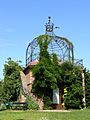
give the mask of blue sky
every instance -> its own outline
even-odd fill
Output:
[[[69,39],[74,45],[74,50],[75,58],[82,59],[85,67],[90,70],[90,57],[89,53],[90,47],[90,0],[0,0],[0,77],[2,80],[3,76],[3,70],[4,64],[8,57],[11,57],[14,61],[21,60],[24,67],[25,65],[25,54],[28,43],[30,42],[36,37],[40,35],[45,33],[45,26],[44,26],[48,19],[48,15],[52,17],[52,21],[55,25],[60,27],[61,28],[54,31],[56,35],[63,36]]]

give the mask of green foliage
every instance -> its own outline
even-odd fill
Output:
[[[82,105],[82,97],[83,99],[82,90],[82,80],[81,71],[81,67],[77,66],[76,66],[72,63],[68,62],[68,61],[61,64],[59,64],[58,58],[56,54],[54,54],[51,56],[49,55],[48,50],[48,46],[52,38],[51,39],[49,35],[45,35],[43,36],[39,36],[38,41],[40,48],[40,55],[39,64],[35,66],[33,70],[33,74],[35,78],[34,85],[33,83],[32,91],[38,95],[39,97],[43,97],[44,103],[45,108],[48,108],[50,106],[52,99],[52,93],[53,89],[57,88],[57,87],[61,90],[59,91],[62,97],[64,93],[64,88],[67,88],[67,95],[64,96],[64,101],[66,109],[67,108],[80,108]],[[63,102],[62,100],[61,102]]]
[[[27,96],[26,101],[27,105],[26,103],[26,108],[30,110],[38,110],[39,108],[38,104],[34,101],[32,99],[30,96]]]
[[[71,63],[67,62],[66,62],[61,65],[61,69],[62,73],[61,72],[62,84],[63,88],[67,88],[67,95],[64,96],[64,100],[65,106],[67,109],[70,108],[77,109],[81,107],[83,103],[82,102],[83,95],[82,94],[82,83],[81,68],[78,66],[76,66]]]
[[[50,97],[46,96],[45,96],[44,99],[44,108],[42,109],[47,110],[53,109],[49,106],[52,104],[51,98],[50,100]]]
[[[48,45],[50,41],[48,38],[50,36],[46,35],[45,36],[41,36],[38,38],[38,42],[40,47],[40,57],[39,64],[35,66],[33,70],[33,74],[35,78],[35,80],[33,86],[33,92],[36,92],[39,96],[43,96],[42,97],[47,95],[47,90],[48,92],[53,91],[51,90],[57,87],[56,83],[57,83],[56,79],[54,75],[54,70],[53,65],[51,60],[51,56],[49,54],[47,50],[48,49]]]
[[[47,48],[48,50],[48,44],[49,44],[51,39],[48,39],[51,37],[47,35],[43,36],[41,36],[38,38],[38,42],[40,47],[40,55],[39,64],[36,65],[33,70],[33,74],[35,78],[32,88],[32,91],[38,95],[38,96],[43,98],[45,102],[46,100],[46,96],[48,96],[48,99],[52,100],[52,93],[53,89],[57,88],[57,80],[55,76],[55,72],[52,60],[51,61],[51,56],[49,54]],[[46,101],[45,103],[47,103]]]
[[[69,87],[67,90],[68,90],[67,95],[64,96],[64,100],[66,109],[72,108],[73,109],[80,109],[83,105],[82,100],[83,96],[82,95],[82,86],[79,85],[81,84],[73,84],[70,86]]]
[[[20,93],[20,84],[21,86],[20,82],[20,78],[19,80],[20,76],[20,70],[22,70],[22,68],[19,64],[19,62],[15,62],[10,58],[8,58],[5,65],[4,66],[4,71],[3,69],[4,73],[4,77],[3,90],[4,102],[7,101],[16,101],[17,100]]]
[[[0,100],[2,103],[3,99],[3,80],[1,80],[0,83]]]
[[[52,38],[52,37],[46,34],[47,35],[42,35],[38,37],[38,42],[40,49],[40,60],[46,58],[47,58],[49,63],[51,60],[50,61],[50,56],[48,52],[48,46]]]
[[[85,71],[85,79],[86,91],[86,106],[89,107],[90,107],[90,71],[85,69],[84,73]]]

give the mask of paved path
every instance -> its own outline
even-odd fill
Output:
[[[37,111],[44,112],[70,112],[72,111],[66,110],[39,110]]]

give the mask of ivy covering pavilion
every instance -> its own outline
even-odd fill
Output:
[[[33,39],[32,42],[30,42],[26,50],[26,67],[23,72],[21,72],[22,91],[23,96],[24,95],[23,99],[21,96],[21,101],[24,101],[24,97],[29,96],[31,96],[33,100],[37,102],[41,110],[42,109],[43,109],[44,102],[43,97],[39,97],[35,94],[33,94],[32,90],[32,86],[35,80],[34,76],[33,78],[32,69],[38,64],[39,64],[41,58],[39,57],[41,57],[40,54],[41,56],[40,49],[41,51],[40,45],[42,44],[46,45],[44,43],[47,39],[48,43],[47,46],[43,46],[45,47],[43,48],[47,47],[46,48],[51,58],[55,54],[57,56],[58,60],[58,64],[61,64],[67,61],[73,64],[75,63],[78,64],[82,64],[81,61],[79,61],[75,62],[74,55],[73,45],[72,42],[67,39],[68,38],[58,36],[54,33],[54,29],[56,29],[59,27],[55,27],[53,23],[51,23],[51,17],[48,17],[48,21],[45,26],[45,33],[44,35],[40,35],[40,36]],[[64,91],[64,92],[60,92],[62,91],[61,88],[55,88],[57,89],[53,89],[52,94],[52,108],[58,109],[62,109],[63,105],[63,102],[62,97],[64,93],[65,92],[67,92],[66,88],[62,90]],[[41,44],[40,42],[41,39]]]

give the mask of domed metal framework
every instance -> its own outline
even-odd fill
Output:
[[[61,37],[55,35],[53,29],[54,31],[54,24],[52,23],[51,25],[51,17],[48,17],[49,21],[48,19],[48,23],[46,23],[46,33],[44,33],[50,36],[52,36],[52,39],[49,44],[48,47],[49,54],[52,55],[53,53],[57,54],[58,58],[59,61],[63,62],[67,60],[68,61],[69,61],[73,62],[74,60],[73,45],[67,38]],[[37,37],[31,42],[30,42],[27,48],[26,53],[26,66],[28,66],[32,61],[39,60],[39,56],[40,50],[38,42],[38,37]],[[55,27],[55,28],[59,28],[57,27]]]

